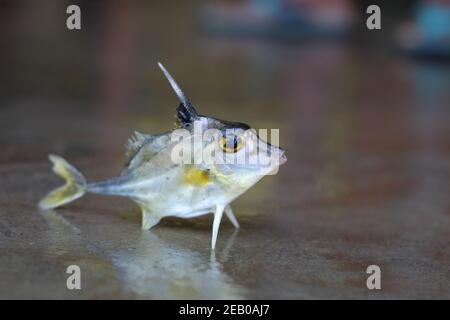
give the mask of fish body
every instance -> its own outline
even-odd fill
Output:
[[[54,155],[49,156],[54,172],[67,180],[65,185],[51,192],[39,202],[41,209],[51,209],[73,201],[83,196],[86,192],[127,197],[137,203],[142,210],[142,229],[149,229],[156,225],[162,218],[169,216],[184,218],[190,218],[214,212],[214,219],[211,245],[214,250],[221,218],[224,212],[236,228],[240,227],[229,204],[265,176],[274,170],[286,160],[283,150],[262,140],[246,124],[226,121],[199,115],[175,81],[163,66],[159,64],[181,102],[177,110],[177,128],[157,135],[142,134],[137,132],[128,142],[126,164],[120,175],[112,179],[100,182],[87,183],[83,175],[61,157]],[[276,162],[262,165],[256,161],[261,151],[271,155]],[[206,149],[215,151],[208,153],[223,161],[196,161],[198,155],[203,155]],[[181,155],[180,150],[190,152],[181,161],[174,156]],[[206,140],[204,132],[213,132]],[[235,161],[238,155],[247,161]],[[174,134],[182,134],[181,139]],[[196,128],[201,129],[199,134]]]

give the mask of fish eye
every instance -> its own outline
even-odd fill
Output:
[[[236,135],[231,135],[233,136],[223,136],[220,138],[219,145],[224,152],[231,153],[235,153],[239,151],[243,146],[244,145],[244,141],[240,136]]]

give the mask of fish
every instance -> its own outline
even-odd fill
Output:
[[[165,132],[156,134],[145,134],[137,132],[130,138],[126,147],[126,156],[124,168],[118,176],[104,181],[88,183],[84,176],[73,166],[60,156],[50,154],[49,159],[53,165],[53,171],[65,180],[65,184],[49,193],[39,201],[38,207],[43,210],[49,210],[69,203],[89,193],[127,197],[140,207],[142,214],[141,229],[149,230],[158,224],[163,217],[191,218],[212,213],[214,217],[212,226],[211,249],[215,249],[220,224],[224,213],[236,229],[240,226],[230,205],[234,200],[244,193],[266,175],[273,174],[287,159],[284,150],[267,142],[253,129],[245,123],[228,121],[202,115],[198,113],[189,99],[171,75],[162,64],[157,63],[180,101],[176,111],[176,122],[174,128]],[[261,154],[268,155],[271,161],[263,163],[259,161]],[[209,161],[196,157],[196,155],[211,154]],[[246,161],[236,160],[238,156]],[[204,132],[211,132],[209,136]],[[211,152],[204,153],[205,149]]]

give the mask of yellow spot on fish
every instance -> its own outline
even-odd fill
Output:
[[[210,182],[209,172],[206,170],[201,170],[197,168],[193,167],[188,169],[185,175],[186,180],[188,184],[199,186],[202,186]]]

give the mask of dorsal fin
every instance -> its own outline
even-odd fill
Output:
[[[188,123],[191,123],[199,118],[198,114],[188,98],[170,74],[160,62],[157,63],[162,71],[181,102],[178,108],[176,109],[179,122],[183,126]]]
[[[135,131],[131,138],[129,139],[127,144],[126,147],[126,164],[128,164],[133,158],[143,145],[145,142],[148,136],[138,132],[139,131]]]
[[[121,174],[122,175],[129,173],[132,170],[136,170],[143,166],[148,162],[155,156],[159,154],[162,150],[166,148],[171,141],[171,137],[170,133],[173,131],[166,132],[154,135],[148,134],[142,134],[136,131],[133,136],[130,138],[127,146],[126,161],[124,168]]]

